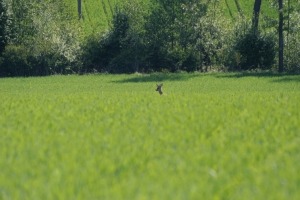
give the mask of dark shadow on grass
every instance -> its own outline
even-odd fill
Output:
[[[236,79],[250,77],[255,77],[268,79],[272,82],[300,82],[300,75],[298,74],[292,74],[284,73],[282,74],[274,72],[232,72],[228,73],[224,72],[226,73],[164,73],[142,74],[134,74],[129,76],[129,77],[119,80],[114,81],[112,82],[119,83],[134,83],[153,82],[160,83],[158,82],[173,81],[187,81],[196,77],[211,76],[217,78],[232,78]]]
[[[300,75],[296,76],[289,76],[291,75],[287,76],[281,77],[278,79],[272,81],[274,82],[300,82]]]
[[[300,82],[300,74],[283,73],[269,72],[240,72],[238,73],[227,73],[215,74],[215,77],[220,78],[242,78],[251,77],[266,78],[270,78],[271,80],[271,82]]]
[[[151,82],[155,82],[174,81],[186,81],[200,75],[200,74],[179,73],[155,73],[153,74],[141,74],[131,75],[134,77],[126,78],[121,80],[115,81],[113,82],[120,83],[134,83]]]

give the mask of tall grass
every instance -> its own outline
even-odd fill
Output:
[[[0,198],[5,199],[297,199],[299,195],[299,171],[300,165],[299,147],[300,117],[299,111],[300,85],[300,76],[281,76],[265,74],[195,74],[110,75],[62,76],[35,78],[0,79],[0,166],[1,170],[0,183]],[[156,83],[164,82],[164,95],[160,96],[155,90]]]

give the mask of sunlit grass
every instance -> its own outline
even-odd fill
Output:
[[[60,76],[33,78],[14,78],[0,79],[0,166],[1,170],[0,183],[0,199],[295,199],[299,198],[300,134],[300,76],[280,76],[276,74],[184,74],[180,74]],[[164,95],[160,96],[155,90],[156,83],[163,83]]]

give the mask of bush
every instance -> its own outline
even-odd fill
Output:
[[[40,54],[34,54],[29,48],[22,45],[8,45],[2,55],[0,62],[0,76],[3,77],[10,76],[8,77],[19,76],[42,76],[54,74],[63,74],[70,73],[69,67],[71,63],[64,57],[54,52],[48,51],[40,52]]]
[[[2,58],[2,62],[0,68],[0,73],[2,77],[7,76],[26,76],[30,75],[31,71],[30,57],[29,53],[25,47],[23,46],[8,45],[3,53]]]
[[[96,35],[90,35],[90,36],[86,38],[86,39],[82,45],[80,59],[82,63],[82,68],[80,69],[80,73],[88,73],[96,71],[102,71],[104,70],[104,66],[102,69],[102,63],[101,65],[102,60],[101,56],[100,58],[101,52],[100,36]]]
[[[129,73],[137,71],[137,51],[141,51],[142,47],[138,48],[140,45],[140,41],[135,37],[134,32],[129,32],[130,28],[130,25],[128,13],[127,12],[116,7],[115,13],[113,17],[113,26],[111,30],[98,39],[100,36],[90,36],[86,41],[82,48],[83,52],[82,56],[81,56],[84,67],[83,66],[82,71],[87,72],[94,72],[92,71],[104,72],[102,71],[113,73]]]
[[[239,63],[237,63],[239,68],[243,70],[248,70],[260,68],[261,69],[270,69],[274,63],[275,59],[276,52],[275,47],[275,38],[270,35],[263,35],[249,30],[243,35],[237,38],[234,48],[236,52],[235,51],[236,58]]]

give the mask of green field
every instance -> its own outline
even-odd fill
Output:
[[[159,74],[59,76],[28,78],[0,78],[0,200],[37,199],[199,199],[253,199],[257,200],[274,199],[299,200],[300,189],[300,79],[300,75],[254,74],[203,74],[197,73],[191,74],[180,73],[176,74]],[[160,96],[155,90],[156,83],[164,82],[164,95]]]
[[[121,5],[125,0],[82,0],[82,8],[83,18],[81,21],[81,25],[87,35],[95,33],[99,33],[104,32],[109,29],[114,11],[116,5]],[[222,0],[217,2],[217,7],[221,9],[224,16],[229,19],[235,21],[240,18],[244,17],[248,19],[252,17],[254,2],[253,0]],[[271,3],[268,1],[262,1],[261,18],[270,17],[277,20],[277,13],[276,8],[271,8]],[[63,0],[68,7],[68,8],[72,10],[74,15],[77,15],[77,1],[71,0]],[[149,2],[149,0],[137,0],[134,2]],[[213,1],[206,0],[209,2],[213,5]],[[293,6],[296,2],[291,2]]]

